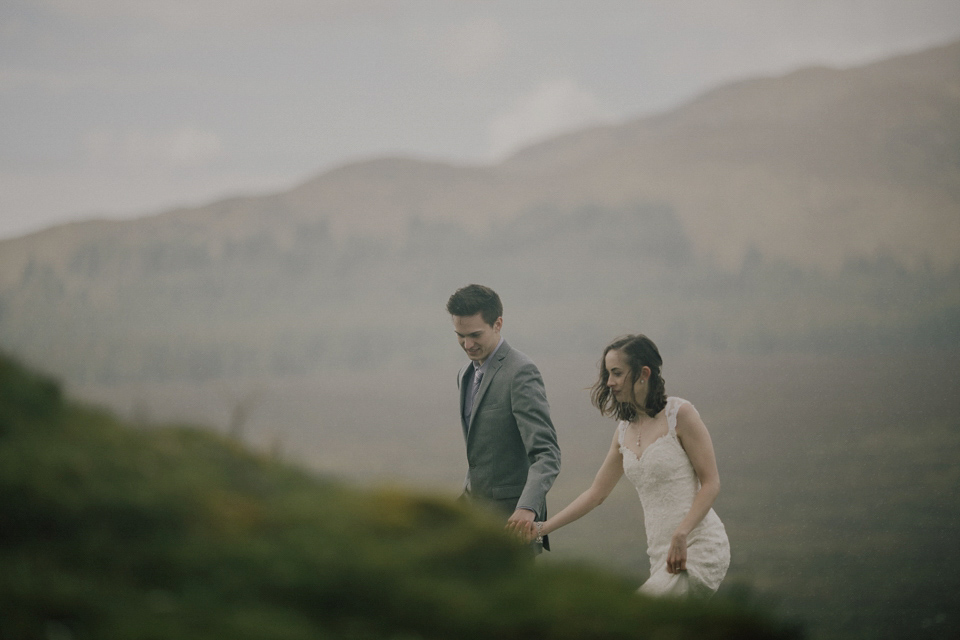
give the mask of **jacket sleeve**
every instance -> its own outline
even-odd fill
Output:
[[[511,389],[511,402],[513,414],[530,463],[525,486],[517,506],[535,511],[542,519],[546,514],[546,495],[552,486],[560,470],[560,452],[554,426],[551,420],[544,385],[540,372],[533,363],[526,363],[517,373]]]

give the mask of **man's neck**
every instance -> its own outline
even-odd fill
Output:
[[[482,360],[474,361],[475,368],[478,370],[494,355],[495,355],[504,342],[502,335],[499,339],[497,345],[494,349],[487,357]]]

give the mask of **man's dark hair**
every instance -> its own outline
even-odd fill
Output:
[[[454,316],[471,316],[480,313],[485,323],[491,326],[503,315],[503,306],[497,293],[488,287],[481,285],[471,284],[456,291],[449,299],[446,306],[448,313]]]

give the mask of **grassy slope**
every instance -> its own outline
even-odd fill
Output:
[[[26,370],[11,360],[0,356],[0,638],[74,637],[79,638],[285,638],[633,638],[664,634],[674,638],[786,638],[798,635],[748,604],[722,600],[705,603],[653,602],[636,596],[630,583],[583,567],[531,564],[522,549],[485,516],[446,500],[396,492],[360,492],[253,454],[228,439],[184,426],[137,432],[107,413],[64,400],[57,383]]]

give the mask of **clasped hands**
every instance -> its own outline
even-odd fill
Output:
[[[525,542],[530,542],[537,538],[536,514],[528,509],[518,508],[510,517],[507,521],[506,529]]]

